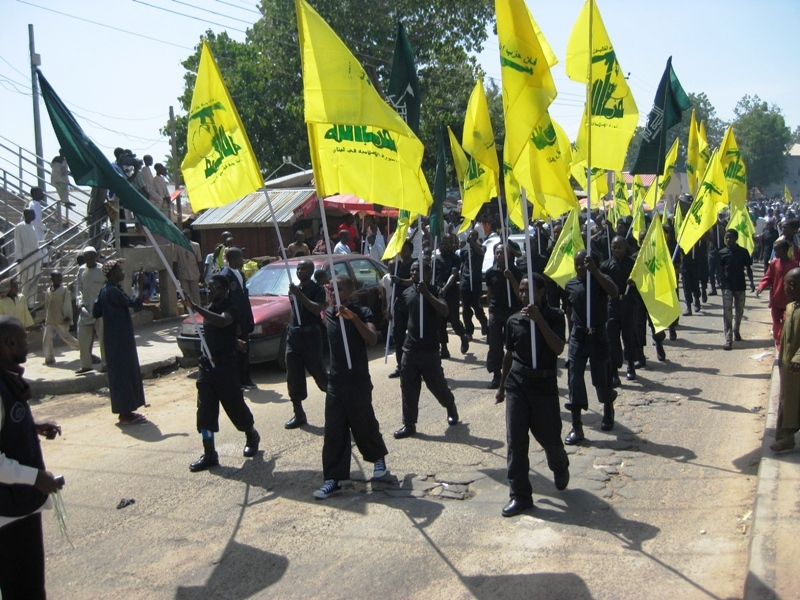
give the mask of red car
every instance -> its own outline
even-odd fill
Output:
[[[291,313],[290,299],[288,294],[289,282],[284,262],[279,260],[260,269],[246,282],[255,323],[254,330],[250,335],[250,364],[277,361],[280,368],[285,368],[286,335]],[[356,287],[355,295],[359,304],[370,308],[376,320],[376,327],[380,332],[384,322],[384,292],[380,282],[383,276],[388,272],[386,266],[362,254],[332,255],[336,275],[343,274],[350,276]],[[183,320],[177,342],[184,356],[188,358],[198,358],[200,351],[200,344],[190,317]],[[316,255],[288,260],[293,283],[299,283],[295,273],[297,264],[303,260],[312,260],[316,270],[322,270],[330,274],[329,259],[327,255]],[[202,316],[196,315],[198,322],[202,327]]]

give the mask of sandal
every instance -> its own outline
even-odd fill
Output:
[[[132,413],[130,417],[124,419],[120,418],[118,422],[121,425],[134,425],[148,423],[147,419],[144,415],[136,413]]]

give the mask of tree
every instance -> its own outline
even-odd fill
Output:
[[[796,144],[800,144],[800,125],[798,125],[792,134],[790,143],[791,145]]]
[[[733,128],[740,151],[747,170],[748,186],[762,188],[781,180],[785,171],[785,153],[791,138],[791,131],[786,125],[781,109],[774,104],[770,105],[756,96],[745,95],[737,104],[734,110],[735,119],[733,123]]]
[[[427,149],[424,166],[431,179],[435,163],[436,129],[441,124],[462,123],[477,68],[474,54],[480,51],[486,38],[486,25],[495,17],[491,0],[438,0],[422,3],[415,0],[340,0],[336,2],[315,2],[315,8],[354,54],[379,87],[388,83],[397,23],[402,20],[415,53],[422,99],[420,136]],[[294,163],[311,166],[303,109],[301,63],[294,0],[263,0],[260,5],[262,16],[248,31],[245,42],[235,42],[226,33],[216,34],[209,31],[205,34],[233,100],[238,109],[263,172],[268,175],[282,165],[284,156],[292,156]],[[202,43],[197,45],[196,52],[182,63],[186,69],[184,94],[178,99],[184,111],[189,111]],[[176,117],[179,156],[186,155],[186,115]]]

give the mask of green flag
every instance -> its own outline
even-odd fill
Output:
[[[386,99],[395,109],[415,133],[419,136],[420,100],[419,81],[417,75],[411,46],[402,24],[398,22],[398,28],[389,83],[387,90]]]
[[[443,206],[446,195],[446,154],[444,138],[444,128],[442,125],[437,133],[437,163],[434,177],[433,192],[433,202],[430,208],[429,226],[431,234],[436,239],[441,239],[443,231]]]
[[[666,132],[672,127],[681,122],[683,111],[691,107],[691,102],[681,85],[672,67],[670,56],[656,93],[653,106],[649,114],[636,161],[630,172],[634,174],[652,174],[659,175],[663,174],[666,151]]]
[[[142,225],[150,230],[187,249],[191,249],[188,241],[179,229],[135,189],[129,184],[127,180],[116,172],[109,161],[83,131],[71,113],[62,102],[41,72],[36,70],[43,99],[57,138],[69,165],[71,174],[77,184],[109,189],[118,197],[121,206],[133,212]]]

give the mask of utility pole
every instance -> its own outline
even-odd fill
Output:
[[[173,179],[176,191],[179,186],[179,168],[177,146],[175,126],[175,122],[173,106],[169,107],[170,130],[172,155]],[[176,198],[177,206],[178,227],[182,229],[183,228],[181,195]]]
[[[34,125],[35,139],[38,186],[45,190],[45,179],[42,138],[39,108],[39,95],[38,82],[36,74],[36,70],[41,64],[41,56],[35,52],[34,33],[33,24],[28,24],[31,70]]]

